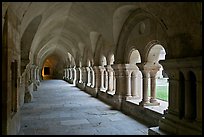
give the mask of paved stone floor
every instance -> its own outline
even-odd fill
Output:
[[[21,116],[22,114],[20,135],[147,135],[148,127],[138,122],[132,118],[126,115],[119,111],[111,109],[112,108],[108,105],[95,98],[62,80],[46,80],[41,82],[41,84],[37,91],[33,91],[33,101],[29,103],[24,104],[21,109]]]

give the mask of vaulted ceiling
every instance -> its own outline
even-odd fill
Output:
[[[173,35],[177,31],[186,30],[186,26],[190,32],[197,30],[187,25],[179,24],[180,20],[197,21],[201,13],[197,13],[197,8],[201,9],[201,5],[197,3],[190,5],[187,3],[158,3],[144,2],[146,3],[138,2],[2,2],[2,17],[4,16],[6,9],[10,8],[20,21],[20,31],[21,43],[29,47],[29,58],[33,63],[42,65],[46,58],[52,55],[57,55],[62,63],[70,62],[69,59],[69,53],[75,58],[83,58],[84,54],[89,58],[93,57],[101,48],[97,47],[98,38],[102,36],[102,44],[114,51],[116,47],[121,30],[125,21],[132,11],[138,8],[141,8],[149,12],[163,21],[163,26],[169,27],[166,30],[169,35]],[[191,13],[187,16],[182,12],[183,10],[188,11],[189,7],[191,7]],[[192,18],[188,20],[188,16]],[[172,19],[177,17],[177,20]],[[105,47],[103,51],[107,50]],[[193,17],[196,20],[192,20]],[[171,29],[176,28],[178,29]]]

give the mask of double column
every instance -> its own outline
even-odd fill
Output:
[[[114,64],[113,66],[112,64],[115,73],[116,81],[116,92],[114,96],[116,96],[120,98],[125,100],[130,99],[135,95],[133,94],[132,96],[132,91],[133,89],[137,89],[135,87],[132,89],[132,85],[133,87],[131,80],[131,76],[133,72],[137,70],[137,66],[133,64]]]
[[[87,70],[86,75],[87,75],[86,80],[87,84],[86,82],[86,86],[89,86],[90,88],[91,84],[91,72],[90,67],[86,67],[86,72]]]
[[[106,84],[107,86],[106,81],[107,81],[106,74],[106,70],[104,66],[99,66],[100,71],[101,75],[100,73],[101,77],[101,81],[100,79],[101,82],[100,87],[100,91],[106,92]]]
[[[80,84],[81,82],[82,84],[82,71],[80,67],[77,67],[76,70],[76,83]]]
[[[156,75],[159,70],[161,66],[161,65],[158,64],[153,66],[152,65],[148,65],[138,64],[139,67],[142,73],[143,79],[143,87],[142,96],[142,100],[139,104],[142,106],[155,105],[159,105],[159,103],[156,99]],[[150,99],[148,96],[148,92],[149,78],[150,80]]]
[[[32,65],[31,64],[30,70],[31,68],[30,72],[31,70],[31,80],[33,83],[33,90],[36,91],[37,91],[37,89],[40,84],[39,75],[39,71],[38,66]]]
[[[94,87],[96,94],[99,90],[100,92],[101,84],[101,66],[95,66],[93,67],[94,73],[94,78],[95,84],[94,82]]]
[[[106,69],[107,67],[108,77],[108,85],[107,92],[113,92],[115,89],[114,90],[115,86],[115,82],[114,71],[112,67],[110,66],[112,65],[107,65]]]
[[[25,91],[24,102],[27,103],[32,101],[33,97],[32,93],[33,89],[33,84],[31,74],[32,76],[32,70],[31,69],[32,67],[27,68],[29,67],[27,67],[24,73],[23,73],[25,85]]]

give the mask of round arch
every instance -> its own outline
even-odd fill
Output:
[[[144,62],[147,62],[158,63],[159,60],[165,60],[165,55],[167,54],[166,51],[165,44],[160,42],[161,41],[155,40],[154,40],[150,42],[146,45],[145,50],[146,52],[144,54]]]
[[[155,24],[159,23],[164,31],[165,32],[165,27],[160,21],[157,17],[146,11],[140,8],[138,8],[132,12],[126,20],[120,32],[119,38],[117,43],[116,48],[115,58],[116,64],[124,64],[125,62],[125,54],[123,54],[124,52],[124,46],[126,47],[128,39],[131,33],[130,33],[137,24],[141,21],[147,19],[151,19],[154,23]],[[166,33],[162,33],[162,35],[166,34]],[[143,61],[143,56],[141,56],[141,57]],[[125,53],[127,52],[125,49]]]
[[[106,66],[107,65],[107,61],[105,56],[103,55],[101,55],[100,62],[101,67],[102,66]]]
[[[141,57],[139,51],[135,49],[132,49],[129,53],[128,57],[127,60],[128,58],[127,62],[128,64],[132,64],[141,63]]]
[[[112,52],[108,54],[107,63],[109,65],[110,65],[114,64],[115,58],[114,54]]]

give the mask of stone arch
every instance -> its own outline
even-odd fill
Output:
[[[107,60],[105,56],[103,55],[101,55],[100,62],[100,66],[106,66],[107,64]]]
[[[159,64],[160,59],[161,60],[165,60],[166,51],[165,50],[163,46],[163,44],[162,46],[159,42],[155,42],[153,45],[153,43],[148,45],[147,47],[148,47],[146,52],[145,53],[145,57],[144,59],[147,66],[150,65],[151,67],[151,65],[160,67],[158,74],[157,72],[157,77],[162,77],[163,79],[163,72],[164,74],[163,66]]]
[[[91,77],[93,77],[91,67],[91,63],[90,59],[87,59],[87,66],[86,64],[87,68],[86,66],[87,76],[87,86],[91,86],[91,83],[93,78]]]
[[[147,49],[145,53],[144,60],[144,68],[147,70],[150,77],[149,76],[148,81],[150,81],[150,83],[146,85],[147,86],[142,88],[148,88],[150,85],[150,95],[149,93],[150,99],[150,103],[154,104],[155,105],[160,105],[160,103],[156,100],[158,99],[166,101],[168,101],[168,92],[169,94],[168,87],[168,80],[163,78],[162,71],[163,73],[163,68],[161,64],[158,62],[161,60],[165,60],[165,57],[166,53],[164,47],[160,44],[155,44],[155,42],[149,42],[151,43],[146,46]],[[162,92],[166,95],[164,97],[157,94],[157,92]],[[160,90],[157,88],[160,88],[165,89],[166,86],[166,89],[167,90]],[[156,84],[159,83],[160,83],[160,85]],[[161,75],[161,80],[160,78]],[[167,98],[164,98],[165,97]]]
[[[131,49],[127,58],[128,59],[127,62],[128,64],[132,64],[141,63],[141,57],[139,51],[133,48],[134,49]]]
[[[29,62],[29,57],[31,45],[35,35],[38,29],[38,27],[42,19],[42,17],[43,16],[39,15],[33,19],[29,24],[25,30],[22,36],[21,41],[21,74],[23,73],[26,67],[26,66]]]
[[[110,52],[109,53],[107,59],[107,65],[111,65],[114,64],[115,58],[114,53]]]
[[[68,51],[67,53],[68,55],[68,59],[70,63],[69,65],[71,66],[75,66],[76,65],[74,57],[72,55],[72,53],[71,55]]]
[[[137,66],[136,63],[141,63],[141,59],[139,51],[137,50],[133,47],[129,49],[129,51],[125,59],[125,61],[128,65],[129,64],[136,66],[137,67],[133,70],[132,71],[130,75],[130,92],[132,99],[137,98],[137,99],[141,98],[142,92],[142,75]]]
[[[125,62],[124,46],[126,47],[128,39],[131,33],[131,32],[136,25],[137,24],[141,21],[147,19],[151,19],[154,23],[154,24],[158,23],[161,24],[162,29],[165,30],[165,26],[161,23],[159,19],[150,13],[140,8],[135,9],[137,10],[132,11],[132,12],[128,17],[123,25],[122,29],[121,29],[118,41],[116,45],[116,51],[115,55],[116,64],[124,64]],[[125,49],[125,53],[127,53],[127,49]],[[143,59],[143,56],[142,57]]]
[[[91,66],[91,62],[90,59],[87,59],[87,66],[90,67]]]
[[[159,42],[161,41],[155,40],[154,40],[150,42],[146,45],[145,50],[146,51],[144,55],[144,61],[142,62],[150,62],[155,63],[153,62],[157,63],[156,62],[158,63],[159,60],[165,60],[165,56],[167,53],[166,54],[166,49],[163,47],[165,47],[164,45],[166,44]],[[159,57],[158,55],[163,55]]]

